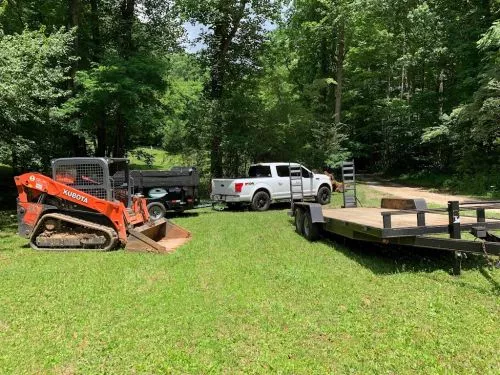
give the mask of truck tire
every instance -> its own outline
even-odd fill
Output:
[[[330,203],[331,196],[331,192],[330,188],[326,186],[323,186],[319,188],[318,193],[316,198],[316,202],[322,205],[325,205]]]
[[[164,217],[166,212],[166,210],[163,204],[159,202],[152,202],[147,205],[147,208],[151,219],[154,220],[158,220]]]
[[[251,205],[253,210],[258,211],[265,211],[269,208],[271,200],[269,195],[267,192],[263,191],[258,191],[254,196],[252,200],[252,204]]]
[[[320,236],[319,233],[319,228],[318,224],[312,222],[311,214],[309,212],[305,212],[303,222],[303,235],[306,239],[310,241],[314,241],[318,240]]]
[[[304,210],[300,208],[297,208],[295,211],[295,229],[298,234],[303,235],[304,215]]]

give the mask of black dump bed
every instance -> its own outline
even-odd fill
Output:
[[[197,187],[199,184],[199,174],[195,167],[173,167],[172,169],[167,171],[153,170],[134,170],[130,171],[130,176],[136,190],[142,188],[169,187]]]

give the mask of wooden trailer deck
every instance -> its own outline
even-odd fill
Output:
[[[376,238],[368,239],[367,236],[376,237],[378,240],[420,236],[429,234],[448,233],[450,228],[449,215],[445,212],[441,213],[430,210],[397,210],[385,208],[374,208],[359,207],[355,208],[322,209],[323,227],[328,231],[352,238],[365,239],[374,241]],[[484,221],[478,223],[478,218],[461,216],[459,220],[460,230],[470,230],[474,227],[482,226],[490,229],[500,229],[500,219],[483,219]]]
[[[338,220],[381,229],[384,228],[382,212],[392,212],[395,210],[380,208],[375,208],[359,207],[356,208],[323,209],[323,217],[325,218]],[[391,228],[409,228],[418,226],[417,217],[414,211],[407,214],[392,215],[391,224]],[[425,225],[430,226],[442,226],[445,232],[447,230],[449,222],[447,214],[431,213],[425,213]],[[477,219],[473,217],[460,216],[460,222],[462,225],[467,224],[477,224]],[[500,220],[486,219],[486,222],[495,223],[500,223]]]

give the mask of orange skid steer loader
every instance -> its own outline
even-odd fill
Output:
[[[17,206],[19,235],[29,238],[31,247],[38,250],[63,250],[80,251],[85,250],[104,251],[113,250],[123,246],[127,250],[165,253],[173,251],[190,239],[190,233],[182,228],[162,218],[156,221],[150,220],[146,201],[144,197],[132,191],[134,185],[129,174],[127,159],[109,158],[64,158],[52,160],[52,178],[38,173],[27,173],[15,177],[18,194]]]

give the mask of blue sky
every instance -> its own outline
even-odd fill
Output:
[[[199,36],[203,29],[203,25],[198,23],[194,24],[194,25],[188,22],[187,22],[183,24],[183,25],[186,32],[187,40],[188,38],[189,42],[184,44],[184,47],[187,52],[195,53],[196,52],[203,48],[203,43],[199,43],[193,44],[195,39]]]
[[[186,36],[189,42],[184,43],[184,49],[188,52],[194,53],[200,51],[204,46],[202,42],[194,43],[194,42],[200,35],[204,28],[207,29],[203,25],[199,23],[195,23],[194,25],[189,22],[184,22],[183,26],[186,32]],[[265,27],[268,30],[274,30],[276,27],[276,25],[266,20]]]

